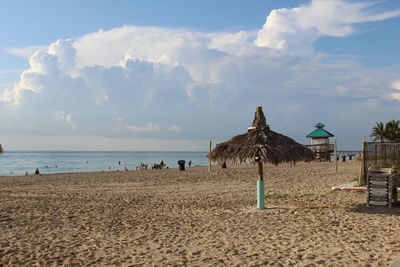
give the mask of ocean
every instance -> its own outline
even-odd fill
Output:
[[[129,170],[135,170],[138,165],[142,162],[150,166],[154,163],[160,163],[161,159],[170,168],[178,168],[177,160],[186,160],[186,168],[190,160],[193,166],[205,166],[208,164],[206,156],[208,152],[114,152],[108,151],[104,152],[94,151],[6,151],[0,155],[0,175],[22,175],[26,173],[31,174],[38,168],[42,174],[77,172],[83,172],[117,170],[122,170],[126,167]]]

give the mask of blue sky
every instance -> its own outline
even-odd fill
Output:
[[[304,143],[309,141],[303,137],[312,131],[314,124],[321,121],[335,134],[341,147],[348,149],[357,149],[362,136],[368,134],[375,121],[398,120],[400,95],[400,34],[400,2],[396,0],[376,1],[317,0],[311,1],[160,1],[0,1],[0,129],[0,142],[7,149],[80,149],[133,150],[204,150],[209,139],[220,141],[245,131],[251,122],[256,105],[263,106],[271,128]]]

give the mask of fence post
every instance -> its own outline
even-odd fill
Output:
[[[335,164],[336,174],[338,174],[338,167],[337,152],[337,146],[336,139],[334,139],[334,152]]]
[[[363,135],[362,142],[361,159],[361,166],[360,171],[359,180],[358,184],[361,185],[365,185],[365,183],[366,169],[365,171],[366,165],[365,148],[365,141],[366,137],[364,136]]]
[[[383,163],[386,164],[387,158],[387,145],[385,144],[383,145],[382,143],[383,147],[382,146],[383,150]]]
[[[209,144],[209,154],[211,152],[212,146],[212,142],[210,139]],[[211,172],[211,162],[209,159],[208,166],[208,172]]]

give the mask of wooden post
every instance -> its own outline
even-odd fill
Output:
[[[360,173],[359,178],[358,185],[365,185],[365,151],[365,142],[366,138],[367,137],[363,136],[362,141],[361,156],[361,160]]]
[[[334,139],[334,152],[335,164],[336,174],[338,174],[338,167],[337,152],[337,146],[336,139]]]
[[[327,157],[330,157],[330,153],[328,151],[328,147],[329,149],[328,145],[329,146],[327,142],[325,145],[325,152],[326,150],[325,155],[325,161],[330,161],[330,158]]]
[[[210,139],[209,144],[209,154],[211,151],[212,146],[212,142]],[[209,159],[208,170],[210,173],[211,171],[211,162]]]
[[[264,188],[263,171],[263,164],[260,160],[258,163],[259,180],[257,182],[257,190],[256,194],[257,200],[257,206],[255,206],[259,209],[264,209],[265,207],[265,192]]]
[[[263,164],[260,160],[258,163],[259,180],[262,181],[263,181]]]

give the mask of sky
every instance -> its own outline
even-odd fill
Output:
[[[362,136],[368,137],[375,122],[399,119],[400,103],[400,0],[363,1],[349,0],[255,0],[249,1],[229,0],[203,0],[181,1],[175,0],[87,1],[6,1],[0,0],[0,142],[6,150],[53,150],[204,151],[208,149],[208,140],[218,143],[245,132],[251,124],[256,106],[262,106],[271,129],[288,136],[301,143],[311,142],[305,136],[313,130],[316,123],[321,122],[333,133],[341,150],[360,150]]]

